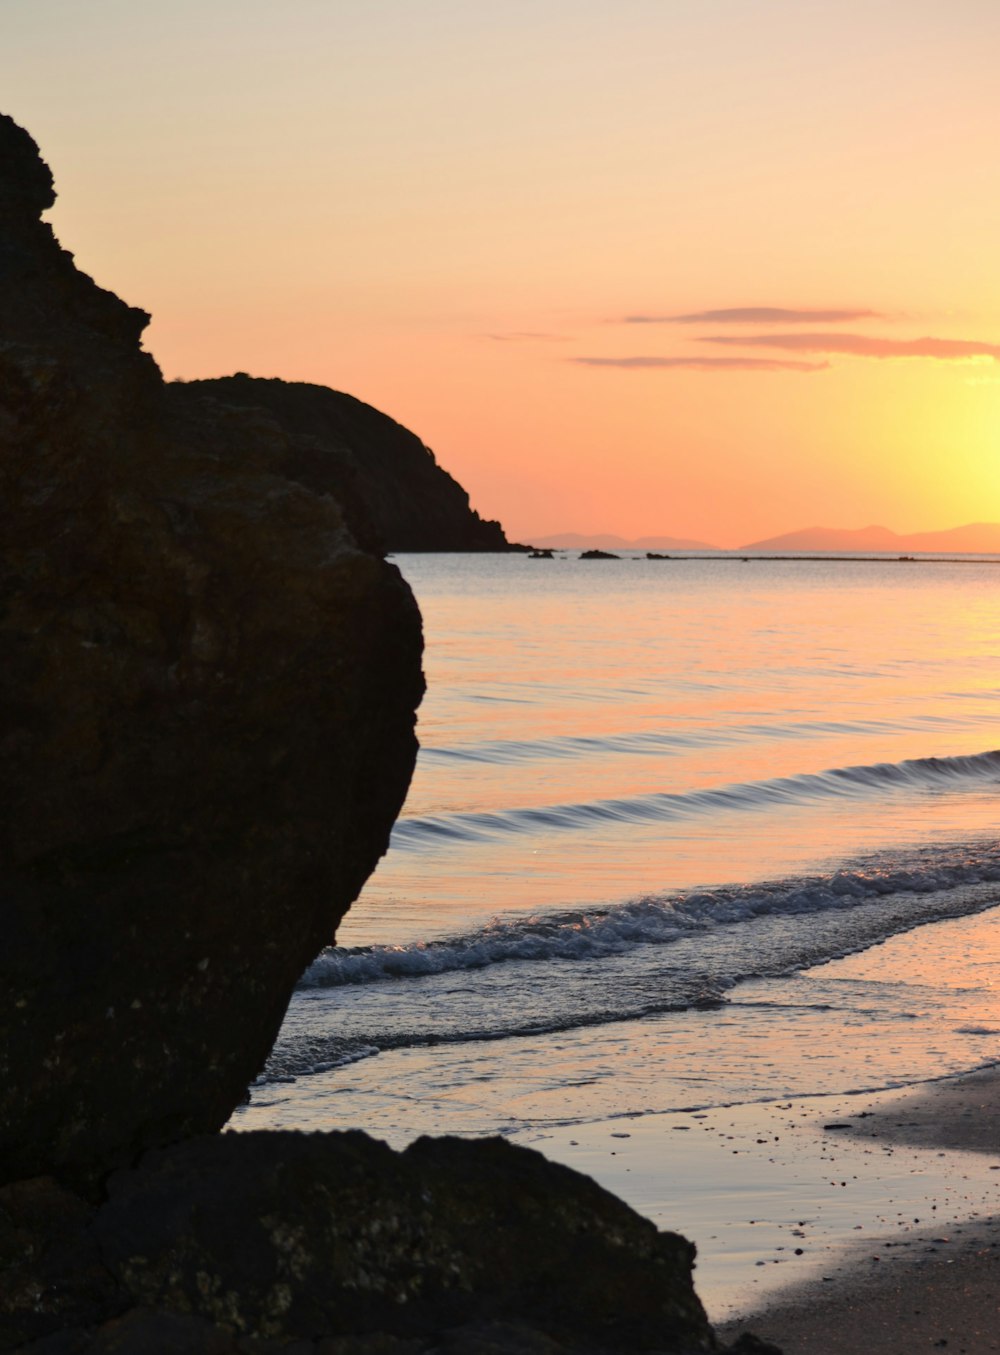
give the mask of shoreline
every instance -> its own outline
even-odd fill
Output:
[[[786,1355],[834,1355],[835,1346],[794,1344],[801,1309],[807,1317],[817,1302],[854,1301],[860,1272],[888,1284],[905,1271],[938,1260],[943,1274],[952,1274],[955,1257],[993,1251],[992,1221],[1000,1210],[1000,1067],[993,1066],[930,1083],[695,1110],[623,1117],[515,1134],[514,1139],[590,1176],[663,1228],[679,1231],[698,1245],[695,1285],[713,1323],[731,1340],[743,1327],[788,1349]]]
[[[662,1228],[688,1236],[699,1248],[694,1283],[711,1321],[726,1335],[745,1328],[786,1348],[786,1355],[833,1355],[826,1318],[817,1345],[798,1345],[798,1323],[838,1293],[847,1307],[856,1302],[861,1278],[891,1286],[903,1272],[924,1275],[938,1262],[944,1284],[953,1283],[956,1256],[983,1271],[970,1296],[992,1285],[987,1222],[1000,1214],[1000,1086],[996,1039],[1000,1025],[989,1006],[989,971],[1000,910],[992,906],[981,914],[916,928],[864,955],[828,963],[826,979],[903,985],[909,993],[898,1018],[884,1025],[862,1003],[852,1017],[850,1042],[837,1011],[807,1035],[797,1092],[768,1096],[773,1066],[789,1067],[788,1033],[782,1020],[748,1028],[739,1052],[753,1076],[731,1079],[739,1097],[715,1101],[705,1059],[732,1060],[737,1052],[725,1015],[695,1013],[701,1036],[685,1041],[670,1020],[622,1026],[604,1054],[590,1046],[590,1063],[577,1068],[571,1034],[548,1036],[546,1064],[527,1038],[512,1047],[527,1065],[514,1068],[499,1055],[479,1070],[503,1082],[504,1127],[491,1100],[465,1096],[479,1085],[464,1055],[445,1044],[389,1052],[376,1082],[367,1062],[308,1078],[295,1094],[250,1106],[233,1127],[284,1128],[354,1123],[399,1148],[422,1134],[499,1134],[585,1174]],[[642,1083],[657,1068],[671,1078],[671,1109],[643,1108]],[[902,1018],[927,1006],[937,1021],[911,1049],[915,1024]],[[901,1320],[887,1288],[884,1306],[886,1341]],[[961,1037],[948,1061],[919,1056],[940,1053],[956,1032]],[[426,1104],[410,1101],[410,1088],[434,1088]],[[951,992],[965,995],[955,1007],[938,999]],[[588,1101],[603,1113],[577,1119]],[[791,997],[779,993],[779,1017]]]
[[[877,1355],[909,1355],[918,1350],[938,1348],[974,1355],[1000,1350],[1000,1211],[967,1218],[958,1223],[930,1205],[910,1236],[871,1235],[843,1250],[819,1278],[815,1275],[776,1291],[760,1306],[744,1306],[739,1315],[716,1323],[720,1338],[730,1340],[745,1329],[779,1345],[787,1355],[847,1355],[863,1349]],[[1000,1067],[994,1066],[910,1089],[904,1094],[875,1094],[868,1109],[840,1132],[852,1142],[888,1153],[913,1150],[966,1165],[971,1180],[984,1165],[1000,1178]]]

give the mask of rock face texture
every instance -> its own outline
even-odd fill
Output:
[[[333,931],[379,857],[406,791],[415,756],[414,713],[422,692],[420,623],[415,603],[394,567],[359,548],[334,500],[285,474],[295,441],[269,418],[205,400],[183,386],[166,386],[138,339],[148,318],[82,276],[38,216],[53,200],[52,179],[28,134],[4,117],[0,122],[0,701],[5,717],[0,744],[0,801],[4,806],[0,902],[0,1180],[55,1170],[65,1176],[97,1174],[145,1147],[221,1127],[270,1050],[296,977]]]
[[[149,1153],[140,1165],[112,1175],[105,1204],[90,1207],[50,1182],[38,1181],[0,1191],[0,1253],[15,1257],[0,1297],[0,1349],[26,1347],[62,1332],[61,1350],[254,1350],[269,1350],[324,1335],[323,1352],[414,1352],[427,1350],[704,1352],[718,1348],[690,1282],[693,1247],[681,1237],[657,1229],[588,1179],[500,1140],[423,1139],[400,1155],[359,1132],[341,1134],[225,1134]]]
[[[372,544],[391,551],[503,551],[511,549],[499,522],[484,520],[470,507],[468,493],[436,463],[433,454],[415,435],[378,410],[346,394],[316,385],[238,375],[190,383],[190,389],[216,398],[222,405],[266,409],[287,432],[300,436],[288,472],[319,492],[329,492],[352,508],[352,524],[361,535],[368,530]]]

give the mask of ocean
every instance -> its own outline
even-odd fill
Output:
[[[1000,937],[1000,559],[766,559],[731,557],[583,561],[572,551],[548,561],[516,555],[410,555],[396,558],[424,614],[428,691],[419,718],[419,764],[389,851],[327,949],[302,976],[274,1051],[235,1127],[364,1128],[398,1146],[422,1133],[503,1134],[527,1144],[578,1144],[587,1127],[619,1120],[623,1139],[646,1116],[719,1114],[720,1109],[903,1087],[1000,1061],[1000,980],[991,938]]]

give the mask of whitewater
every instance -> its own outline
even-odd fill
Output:
[[[1000,899],[1000,843],[996,830],[1000,776],[1000,567],[995,559],[937,562],[704,559],[581,561],[571,552],[550,562],[515,556],[403,556],[397,560],[424,613],[428,683],[417,772],[388,853],[331,945],[302,976],[277,1045],[236,1125],[329,1128],[359,1124],[399,1145],[421,1132],[539,1136],[559,1126],[909,1085],[1000,1059],[1000,993],[991,946]]]

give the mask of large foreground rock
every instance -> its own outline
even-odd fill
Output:
[[[400,1155],[360,1133],[313,1135],[255,1133],[213,1136],[151,1153],[136,1167],[111,1176],[106,1204],[91,1207],[48,1181],[0,1189],[0,1256],[15,1257],[0,1297],[0,1349],[54,1350],[44,1342],[60,1332],[59,1352],[263,1352],[297,1341],[296,1353],[415,1355],[421,1351],[494,1352],[626,1351],[701,1352],[718,1349],[690,1280],[694,1248],[677,1234],[663,1233],[585,1177],[502,1141],[420,1140]]]
[[[54,200],[51,177],[28,133],[0,116],[0,702],[5,716],[0,739],[0,1181],[46,1172],[91,1179],[144,1148],[221,1126],[271,1048],[296,977],[333,931],[379,857],[406,791],[415,756],[414,711],[421,694],[419,615],[395,568],[359,548],[336,501],[290,476],[296,441],[265,415],[236,410],[164,382],[138,340],[147,318],[83,276],[38,216]]]

